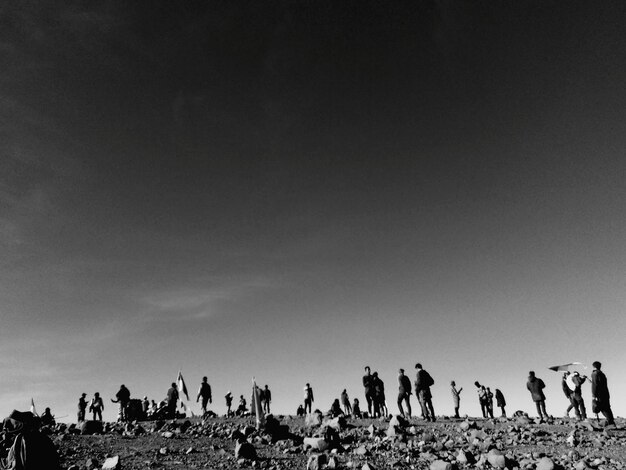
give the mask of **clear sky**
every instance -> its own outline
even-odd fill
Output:
[[[434,403],[437,414],[452,414],[450,379],[464,388],[461,413],[480,414],[473,380],[504,391],[510,410],[535,411],[524,383],[530,369],[547,382],[547,412],[560,417],[566,408],[559,378],[546,367],[564,362],[600,360],[608,377],[615,414],[626,416],[625,335],[626,279],[626,43],[624,2],[495,1],[339,2],[198,2],[99,2],[9,1],[0,10],[0,414],[29,407],[31,401],[73,421],[79,394],[99,392],[108,400],[124,382],[135,396],[162,399],[180,367],[193,394],[206,374],[216,396],[214,410],[223,414],[226,390],[249,397],[251,376],[272,388],[276,412],[294,413],[307,381],[315,388],[316,406],[325,411],[344,388],[363,402],[362,367],[370,365],[386,383],[390,410],[395,411],[396,372],[401,366],[412,376],[419,360],[435,379]],[[116,417],[109,401],[104,419]]]

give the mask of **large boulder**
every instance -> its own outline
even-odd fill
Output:
[[[327,441],[323,438],[307,437],[303,439],[303,445],[305,448],[309,447],[314,450],[323,451],[328,449],[329,445]]]
[[[83,435],[92,435],[97,433],[99,434],[103,433],[103,423],[100,421],[95,421],[89,420],[81,422],[80,427],[80,433]]]
[[[113,456],[115,457],[107,458],[102,466],[102,470],[118,470],[120,467],[119,456]]]
[[[313,427],[320,426],[322,423],[322,414],[318,412],[314,412],[306,416],[305,421],[305,425],[309,427]]]
[[[235,456],[237,459],[256,460],[257,456],[256,451],[253,445],[247,442],[237,442],[235,449]]]

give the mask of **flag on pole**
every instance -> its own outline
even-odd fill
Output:
[[[38,414],[35,407],[34,400],[35,399],[31,398],[31,404],[30,411],[33,415],[38,416]]]
[[[574,371],[580,369],[586,369],[585,365],[579,362],[574,362],[565,364],[560,365],[556,365],[548,368],[556,372],[563,371]]]
[[[179,391],[180,394],[184,394],[186,397],[189,401],[189,397],[187,388],[182,375],[182,373],[179,369],[179,371],[177,379],[177,383]]]
[[[252,407],[254,410],[256,418],[256,429],[259,430],[261,425],[264,421],[264,415],[261,404],[260,398],[261,390],[257,387],[256,382],[254,376],[252,379],[253,386],[252,393],[253,404],[252,402]]]

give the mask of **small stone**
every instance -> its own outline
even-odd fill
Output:
[[[257,456],[256,451],[253,445],[247,442],[237,443],[235,449],[235,458],[242,458],[248,460],[256,460]]]
[[[307,464],[307,470],[321,470],[323,465],[327,462],[327,458],[326,454],[314,454],[309,457]]]
[[[362,445],[355,449],[354,453],[357,455],[361,455],[363,456],[368,455],[368,451],[365,446]]]
[[[506,468],[506,459],[502,452],[496,449],[493,449],[488,452],[487,457],[488,462],[495,468]]]
[[[173,438],[174,437],[174,433],[170,431],[167,431],[162,433],[162,437],[169,439]]]
[[[303,439],[303,444],[304,448],[309,447],[314,450],[325,451],[330,445],[322,438],[318,438],[308,437]]]
[[[372,464],[368,462],[367,462],[362,466],[361,470],[377,470],[377,467],[376,467]]]
[[[163,447],[159,449],[159,454],[162,455],[166,455],[168,454],[168,450],[167,447]]]
[[[580,460],[574,465],[575,470],[585,470],[589,469],[589,467],[584,459]]]
[[[542,457],[537,463],[536,470],[553,470],[555,466],[554,462],[548,457]]]
[[[436,460],[430,464],[430,470],[451,470],[453,469],[453,465],[451,463],[444,460]]]
[[[102,470],[116,470],[120,468],[119,456],[115,456],[106,459],[102,467]]]
[[[85,463],[85,466],[86,470],[92,470],[98,467],[99,467],[98,462],[97,460],[92,458],[88,458]]]

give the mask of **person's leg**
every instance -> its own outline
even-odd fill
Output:
[[[540,419],[543,417],[542,414],[541,405],[541,401],[535,401],[536,409],[538,415]]]
[[[431,398],[427,398],[426,400],[426,404],[428,408],[430,416],[431,421],[435,422],[434,421],[436,420],[435,413]]]
[[[543,416],[546,420],[548,417],[548,415],[546,411],[545,400],[541,400],[541,410],[543,414]]]
[[[407,394],[405,394],[405,402],[407,410],[407,414],[408,418],[411,418],[412,414],[412,411],[410,401],[410,396],[407,392]]]
[[[404,416],[404,411],[403,407],[402,402],[404,399],[404,394],[402,393],[401,392],[398,396],[397,400],[397,404],[399,412],[401,416]]]
[[[371,417],[372,415],[372,406],[373,398],[371,394],[369,393],[366,394],[366,398],[368,409],[368,413]]]
[[[583,420],[587,419],[585,404],[584,405],[584,401],[581,396],[580,398],[577,398],[577,403],[580,414],[580,420]]]
[[[503,406],[499,407],[501,408],[501,417],[506,417],[505,407]]]

